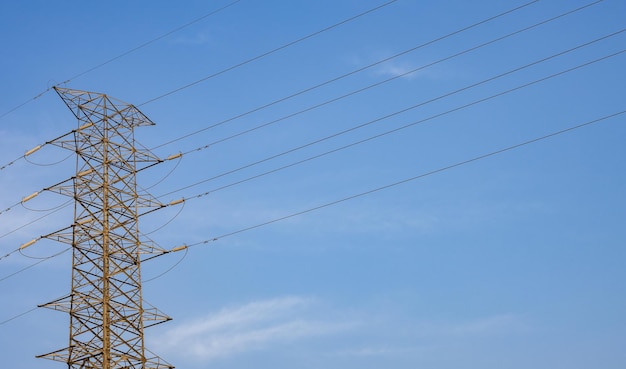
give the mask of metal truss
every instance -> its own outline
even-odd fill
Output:
[[[115,100],[104,94],[61,88],[54,88],[78,120],[78,127],[71,136],[51,144],[76,152],[77,157],[76,174],[70,183],[47,189],[71,197],[75,200],[74,222],[70,228],[47,237],[72,245],[73,252],[71,293],[67,296],[41,306],[69,313],[70,319],[69,347],[37,357],[65,362],[69,368],[128,369],[161,369],[174,367],[144,348],[144,329],[171,319],[142,300],[141,261],[145,255],[163,252],[140,236],[138,221],[139,215],[163,206],[148,194],[138,192],[136,177],[137,172],[162,161],[144,148],[138,146],[134,139],[135,127],[154,125],[152,121],[132,105]]]

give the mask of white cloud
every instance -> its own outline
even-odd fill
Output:
[[[385,63],[377,70],[378,74],[391,77],[399,77],[408,79],[412,79],[418,76],[418,72],[416,71],[412,72],[415,68],[405,64],[390,62]]]
[[[386,51],[379,51],[367,57],[352,56],[348,63],[356,67],[361,68],[365,65],[376,64],[368,73],[388,77],[398,77],[407,79],[411,79],[415,78],[419,75],[424,75],[429,72],[423,66],[423,64],[417,65],[413,59],[409,61],[398,58],[393,58],[379,64],[380,61],[390,58],[392,52]]]
[[[483,342],[501,341],[522,334],[529,329],[525,317],[511,313],[504,313],[470,319],[437,321],[416,319],[402,314],[393,314],[389,310],[362,306],[358,309],[349,311],[342,309],[329,315],[324,303],[315,299],[296,296],[289,296],[258,301],[214,311],[201,318],[192,319],[182,323],[149,342],[148,346],[174,362],[186,362],[191,366],[203,367],[215,361],[232,359],[254,352],[283,352],[286,345],[297,344],[298,348],[321,357],[345,359],[352,358],[360,360],[429,360],[476,340]]]
[[[273,345],[292,342],[301,339],[332,334],[346,329],[350,324],[342,323],[321,321],[302,317],[315,302],[313,299],[294,296],[252,302],[242,306],[227,308],[198,319],[186,322],[168,331],[152,344],[160,352],[169,352],[173,355],[180,354],[192,359],[206,361],[229,356],[239,353],[267,348]]]
[[[271,326],[264,328],[238,331],[231,334],[219,334],[212,333],[188,347],[191,354],[200,359],[211,359],[228,356],[233,354],[250,350],[261,349],[272,344],[285,342],[289,342],[306,337],[324,335],[332,332],[336,329],[331,325],[316,322],[298,321],[294,321],[283,324]]]

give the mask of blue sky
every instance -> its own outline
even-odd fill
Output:
[[[53,90],[33,98],[54,85],[104,93],[137,106],[157,125],[136,129],[136,140],[162,158],[183,151],[182,160],[165,162],[139,177],[143,187],[166,202],[186,197],[185,207],[168,207],[142,219],[141,230],[165,249],[219,238],[143,264],[145,300],[173,317],[174,321],[146,330],[146,347],[180,368],[428,368],[432,369],[623,368],[626,361],[626,268],[626,165],[626,104],[625,1],[397,1],[324,32],[317,32],[386,3],[382,1],[238,1],[227,8],[168,35],[160,37],[233,1],[131,2],[28,1],[0,3],[1,70],[0,166],[8,164],[31,148],[76,128],[76,120]],[[7,276],[39,261],[16,253],[0,260],[0,322],[69,292],[71,260],[67,252],[11,277]],[[67,346],[67,316],[61,313],[39,309],[0,325],[0,353],[5,367],[14,369],[59,368],[63,365],[33,357]],[[0,210],[13,206],[25,196],[72,176],[75,162],[70,153],[49,146],[0,170]],[[0,255],[7,254],[25,242],[72,224],[72,214],[66,198],[46,193],[0,214]],[[602,121],[446,170],[441,169],[598,119]],[[250,230],[245,229],[435,171],[439,172]],[[44,239],[27,250],[30,257],[46,257],[62,251],[64,246]],[[284,98],[345,75],[340,79],[272,105]],[[515,11],[469,27],[518,7]]]

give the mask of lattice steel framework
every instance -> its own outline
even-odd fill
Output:
[[[134,139],[134,128],[155,124],[134,106],[113,99],[104,94],[60,88],[54,88],[78,120],[78,128],[73,131],[72,137],[52,143],[63,148],[75,151],[77,160],[76,171],[71,184],[63,184],[47,189],[75,198],[74,224],[66,230],[46,237],[70,244],[73,249],[71,294],[66,297],[41,306],[69,313],[70,319],[69,347],[37,357],[66,362],[69,368],[132,369],[157,369],[173,367],[144,348],[144,329],[171,319],[145,303],[142,297],[141,262],[145,255],[163,252],[153,244],[140,236],[138,222],[139,216],[164,206],[147,194],[138,192],[136,172],[162,161],[144,148],[139,148]]]

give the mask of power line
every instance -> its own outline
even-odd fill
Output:
[[[618,55],[626,51],[626,49],[618,52],[599,58],[516,87],[472,102],[402,126],[334,149],[254,176],[196,195],[186,198],[185,200],[202,197],[214,192],[246,182],[322,157],[399,131],[469,107],[547,80]],[[157,197],[158,199],[190,188],[276,158],[312,145],[391,117],[429,103],[496,79],[562,55],[616,35],[626,31],[625,29],[613,33],[528,64],[468,86],[387,115],[309,143],[235,169],[169,192]],[[20,250],[18,249],[0,257],[1,260]],[[54,211],[60,210],[67,205],[63,205]],[[44,218],[41,217],[29,224]],[[14,230],[0,237],[6,236]]]
[[[171,194],[185,190],[213,180],[273,159],[329,139],[369,125],[432,102],[510,74],[572,51],[573,51],[624,32],[626,29],[624,29],[569,49],[498,75],[479,82],[398,111],[336,133],[306,144],[249,164],[191,184],[164,194],[158,197],[159,199]],[[364,139],[299,161],[273,170],[244,179],[198,195],[193,196],[190,198],[197,198],[208,195],[210,193],[258,178],[306,162],[358,145],[436,118],[477,104],[558,76],[623,53],[624,50],[618,52],[539,79],[505,91],[438,114]],[[9,256],[17,250],[14,251],[0,258],[0,260]],[[0,237],[6,236],[14,230]],[[64,208],[64,205],[57,210]]]
[[[4,255],[0,256],[0,260],[10,257],[11,255],[19,251],[19,249],[15,249],[17,250],[14,250]]]
[[[301,211],[267,221],[262,223],[237,230],[209,239],[186,245],[192,247],[208,243],[278,222],[345,202],[410,182],[426,177],[443,172],[481,160],[532,144],[550,138],[582,128],[620,115],[626,113],[626,109],[622,111],[608,115],[580,124],[532,139],[510,146],[443,167],[402,180],[353,195],[333,201]]]
[[[76,226],[76,223],[53,232],[38,237],[22,245],[16,249],[0,257],[0,260],[7,258],[18,251],[23,256],[31,258],[48,260],[50,257],[45,257],[41,258],[37,257],[31,257],[23,253],[22,250],[32,245],[42,239],[50,238],[61,233],[61,232],[72,228]],[[184,208],[184,200],[176,200],[166,204],[160,203],[154,205],[153,209],[137,214],[137,218],[139,218],[166,207],[182,204]],[[56,210],[49,213],[2,236],[3,237],[39,220],[59,210],[68,206],[71,203],[70,202],[58,207]],[[182,208],[175,216],[159,229],[168,224],[178,216],[182,210]],[[128,221],[129,222],[136,219],[132,219],[120,223],[120,226],[126,226]],[[150,233],[144,233],[143,233],[140,235],[144,236]],[[97,212],[92,213],[94,216]],[[151,233],[156,231],[154,229]]]
[[[31,149],[27,151],[22,155],[8,163],[0,167],[0,170],[3,170],[16,163],[18,160],[23,159],[28,161],[26,157],[33,154],[38,151],[42,148],[75,132],[76,132],[76,129],[61,135],[53,139],[40,144]]]
[[[23,155],[16,158],[17,159],[12,160],[6,164],[0,167],[0,171],[5,169],[11,166],[21,159],[23,159]]]
[[[32,257],[24,254],[22,250],[40,240],[60,232],[60,229],[47,235],[44,235],[37,238],[0,257],[0,260],[8,257],[15,253],[19,252],[22,256],[33,259],[41,259],[39,261],[4,277],[0,278],[0,282],[1,282],[15,275],[25,271],[45,261],[61,255],[72,248],[67,248],[56,254],[45,257]],[[141,236],[145,236],[151,233],[153,233],[164,227],[170,223],[180,215],[185,204],[181,199],[177,201],[174,201],[168,204],[162,204],[159,208],[148,211],[138,215],[141,217],[168,206],[183,204],[179,212],[163,225],[156,229],[146,233],[142,233]],[[172,250],[163,250],[162,254],[172,252]],[[62,230],[67,230],[73,226],[68,226]],[[50,215],[55,212],[48,213],[44,217]],[[146,259],[149,260],[156,256]],[[35,220],[36,221],[41,219],[42,217]],[[157,254],[157,256],[161,256],[161,254]],[[15,230],[10,232],[11,233],[17,230]],[[7,236],[6,234],[1,237]],[[68,204],[63,207],[66,207]],[[23,226],[19,228],[25,227]]]
[[[266,158],[186,186],[166,193],[158,197],[159,198],[175,193],[253,166],[296,151],[361,128],[389,118],[427,104],[469,89],[485,83],[521,70],[583,47],[626,31],[625,29],[564,51],[523,66],[448,93],[381,117],[322,138],[297,147]],[[249,181],[249,180],[284,169],[360,144],[379,138],[422,123],[466,108],[527,87],[570,72],[618,55],[626,51],[622,51],[602,57],[533,81],[507,90],[446,111],[405,125],[361,140],[300,161],[253,177],[236,182],[236,184]],[[232,184],[219,188],[220,189],[232,186]],[[208,192],[200,195],[195,197],[203,196],[208,194]]]
[[[147,283],[155,280],[165,275],[171,271],[175,268],[187,257],[189,249],[190,248],[186,247],[184,249],[184,253],[178,261],[170,267],[161,273],[155,276],[150,278],[143,281],[143,283]],[[161,256],[166,254],[162,254],[158,256]]]
[[[626,52],[626,50],[622,50],[621,52],[604,57],[578,66],[534,81],[490,96],[486,98],[480,99],[472,102],[414,122],[366,138],[298,161],[290,164],[243,179],[188,198],[189,199],[202,197],[214,192],[221,190],[286,169],[297,165],[353,147],[382,137],[414,126],[466,108],[521,89],[532,85],[581,68],[617,55]],[[186,186],[183,190],[208,181],[204,180],[190,186]],[[217,178],[226,174],[221,174],[208,180]]]
[[[0,238],[3,238],[17,231],[35,223],[41,220],[42,219],[54,214],[55,213],[67,207],[72,203],[68,202],[67,204],[56,209],[40,217],[20,226],[19,227],[12,230],[1,235],[0,234]]]
[[[16,275],[26,271],[46,261],[57,257],[73,249],[69,247],[61,251],[52,255],[45,257],[38,258],[30,257],[29,258],[39,259],[39,261],[25,267],[5,276],[0,278],[0,282],[8,279]],[[176,251],[182,250],[180,247],[179,250],[175,249],[169,250],[165,250],[158,254],[154,256],[148,258],[144,260],[144,262],[166,254]],[[11,252],[12,253],[20,252],[23,256],[28,257],[22,253],[19,248]],[[180,214],[180,210],[174,218],[167,222],[169,223]],[[154,279],[160,277],[160,275],[153,278]],[[153,232],[149,232],[144,234],[149,234]]]
[[[596,62],[597,61],[603,60],[610,57],[615,56],[625,51],[621,51],[619,52],[608,56],[582,65],[556,74],[539,80],[540,81],[565,73]],[[564,52],[562,52],[551,57],[541,60],[544,61],[558,55],[562,55],[563,53],[568,52],[598,41],[615,35],[620,33],[624,31],[625,30],[622,30],[601,38],[590,42],[579,46]],[[538,82],[536,81],[526,85],[522,86],[525,87],[529,85]],[[519,89],[521,87],[519,87],[512,90],[506,91],[508,92]],[[53,256],[45,258],[43,261],[55,256]],[[539,62],[534,62],[536,63],[531,63],[530,65],[536,64]],[[624,112],[619,112],[621,113],[614,114],[617,115],[621,114]],[[505,73],[509,75],[510,72]],[[485,99],[479,101],[483,102]],[[459,109],[456,109],[452,111],[455,111]],[[488,79],[490,80],[485,80],[488,81],[493,79]],[[498,94],[497,96],[501,95],[502,94]],[[521,67],[523,68],[527,67],[526,65],[525,67]],[[519,69],[515,69],[517,70],[521,69],[520,67]],[[471,161],[475,160],[477,159],[473,159]],[[483,82],[480,83],[484,83],[484,80]],[[431,119],[433,118],[428,118]],[[356,195],[359,196],[361,195]]]
[[[35,307],[31,309],[21,313],[17,315],[5,320],[0,322],[0,325],[3,325],[21,317],[30,313],[38,309],[40,307]]]
[[[257,60],[294,45],[313,37],[342,25],[383,8],[399,0],[392,0],[375,7],[327,27],[302,37],[276,48],[222,70],[170,91],[146,101],[136,106],[140,107],[193,86],[237,68],[245,65]]]
[[[201,21],[230,7],[241,1],[242,0],[236,0],[225,5],[202,16],[180,26],[157,37],[143,43],[133,48],[88,69],[75,75],[54,86],[65,85],[73,80],[91,72],[108,64],[132,53],[181,30]],[[53,85],[42,92],[7,111],[0,115],[0,119],[15,111],[29,103],[39,98],[48,92],[53,89]],[[3,166],[0,170],[5,168]]]
[[[323,204],[264,222],[220,235],[212,238],[186,245],[186,249],[197,246],[206,244],[275,223],[309,213],[385,190],[420,179],[437,174],[501,154],[535,143],[557,136],[583,128],[626,113],[626,109],[618,112],[608,115],[535,138],[491,152],[465,160],[443,167],[395,182]],[[9,322],[27,314],[37,309],[36,307],[0,322],[0,326]],[[180,264],[184,256],[176,264],[165,272],[154,278],[158,278],[167,273]]]
[[[20,201],[0,211],[0,215],[9,211],[21,204],[25,209],[33,211],[50,211],[54,210],[53,212],[60,210],[70,204],[72,200],[47,210],[36,210],[27,208],[24,204],[25,203],[36,197],[44,191],[54,191],[54,189],[58,189],[62,184],[75,179],[75,177],[72,177],[35,192],[30,195],[25,197]],[[165,159],[159,159],[155,162],[139,169],[134,172],[138,173],[155,166],[171,160],[180,159],[182,155],[178,154],[174,154]],[[12,231],[0,236],[1,238],[24,227],[25,225]],[[158,183],[163,180],[171,174],[175,168],[162,179]],[[47,142],[46,144],[54,143],[55,140]],[[42,217],[37,219],[36,221],[46,216],[51,214],[47,214]],[[26,224],[28,225],[33,223],[33,222]],[[69,133],[75,132],[75,130]]]
[[[0,278],[0,282],[1,282],[7,279],[25,271],[53,258],[57,257],[73,249],[70,247],[65,249],[60,252],[45,258],[39,261],[21,269],[4,277]],[[143,283],[148,283],[163,276],[168,273],[179,265],[186,257],[188,253],[188,249],[189,248],[185,247],[180,249],[186,251],[177,262],[163,272],[155,276],[143,281]],[[5,320],[0,322],[0,326],[10,322],[30,313],[38,309],[40,307],[38,306],[26,311],[25,311]],[[168,251],[157,255],[157,256],[161,256],[169,253],[172,251]]]
[[[61,84],[66,84],[70,81],[90,72],[114,61],[147,46],[168,36],[201,21],[226,9],[232,6],[241,1],[242,0],[235,0],[225,5],[204,15],[161,35],[142,44],[119,55],[93,67],[72,77],[68,80]]]
[[[46,212],[54,210],[63,207],[71,202],[71,200],[63,204],[58,205],[48,209],[39,210],[33,209],[26,207],[25,203],[33,198],[37,196],[42,192],[47,190],[49,189],[45,188],[30,195],[23,198],[23,199],[16,203],[0,211],[0,215],[7,212],[11,210],[21,204],[23,208],[30,211],[42,212]]]
[[[70,250],[71,250],[71,247],[70,247],[50,256],[43,258],[35,263],[32,264],[14,272],[5,276],[1,278],[0,277],[0,282],[1,282],[12,277],[36,266],[46,261],[61,255],[65,253]]]
[[[325,28],[257,56],[253,58],[240,63],[184,86],[171,91],[152,99],[137,105],[139,107],[197,84],[214,77],[239,67],[257,60],[276,52],[332,29],[380,9],[393,3],[399,0],[393,0],[351,17],[333,25]],[[233,5],[242,0],[237,0],[217,10],[173,30],[124,53],[75,76],[61,83],[65,84],[74,79],[111,62],[135,51],[167,36]],[[21,156],[0,167],[0,171],[12,165],[17,161],[25,157]],[[28,101],[0,116],[1,118],[29,102]],[[56,86],[52,86],[32,100],[36,99]],[[38,146],[38,149],[49,143],[47,142]],[[164,144],[151,149],[153,149],[166,145]],[[530,3],[540,1],[536,0]],[[243,115],[251,114],[249,112]]]
[[[24,159],[30,164],[37,166],[45,167],[54,166],[59,164],[65,161],[74,155],[72,154],[70,154],[65,157],[64,158],[51,163],[37,163],[33,161],[28,159],[29,158],[25,156]]]
[[[393,59],[468,30],[516,11],[538,2],[540,0],[535,0],[530,2],[490,17],[473,24],[421,44],[396,54],[321,83],[243,113],[182,136],[153,147],[151,150],[157,149],[226,123],[235,120],[303,94],[360,72]],[[599,0],[560,14],[556,16],[492,40],[473,47],[439,60],[390,78],[353,92],[325,102],[265,124],[198,148],[185,152],[185,154],[207,148],[211,145],[236,137],[263,127],[331,103],[375,87],[437,64],[451,59],[529,30],[582,10],[599,3],[603,0]],[[19,157],[0,168],[2,170],[15,163],[17,160],[25,158],[25,155]],[[55,140],[51,140],[36,147],[37,150],[50,143]],[[72,133],[72,131],[56,139]]]
[[[188,151],[184,152],[183,155],[203,150],[212,146],[235,138],[282,121],[327,105],[376,87],[388,82],[395,80],[432,66],[486,46],[553,20],[558,18],[557,17],[547,20],[492,40],[422,66],[410,70],[362,88],[334,98],[304,109],[234,134]],[[417,106],[419,106],[427,104],[477,86],[504,76],[543,62],[590,45],[603,40],[617,35],[625,31],[626,29],[618,31],[586,43],[577,46],[545,58],[491,78],[427,101]],[[360,126],[346,130],[350,131],[360,127]],[[413,105],[410,109],[417,107]]]
[[[348,77],[401,56],[422,48],[476,27],[533,4],[540,0],[535,0],[518,7],[508,10],[447,34],[436,38],[391,56],[359,68],[345,74],[338,76],[316,85],[310,87],[253,109],[193,132],[184,135],[161,144],[152,148],[152,150],[171,144],[194,135],[216,127],[226,123],[240,118],[306,93]],[[571,11],[574,12],[602,1],[601,0]],[[563,16],[572,12],[569,12],[560,16]]]
[[[506,152],[527,145],[590,125],[611,118],[624,114],[626,110],[607,116],[556,132],[515,145],[454,164],[429,172],[397,182],[390,184],[334,201],[278,218],[259,224],[222,235],[208,240],[202,241],[189,245],[189,247],[208,243],[271,224],[284,220],[305,214],[342,203],[403,184],[428,176],[452,169],[467,164]],[[36,307],[32,309],[6,320],[0,322],[0,326],[36,310]],[[164,272],[153,278],[158,278],[166,274],[178,265],[186,257],[187,250],[184,256],[175,264]],[[42,260],[26,268],[28,269],[58,255],[53,255]],[[596,60],[597,61],[620,54],[625,51],[620,52],[604,58]],[[558,75],[565,73],[574,69],[569,70],[556,74]],[[9,277],[1,278],[0,282],[4,280]],[[586,65],[595,62],[595,61],[585,64]],[[623,32],[623,30],[616,33],[615,34]],[[62,252],[70,250],[69,248]],[[19,271],[13,274],[21,272]]]

